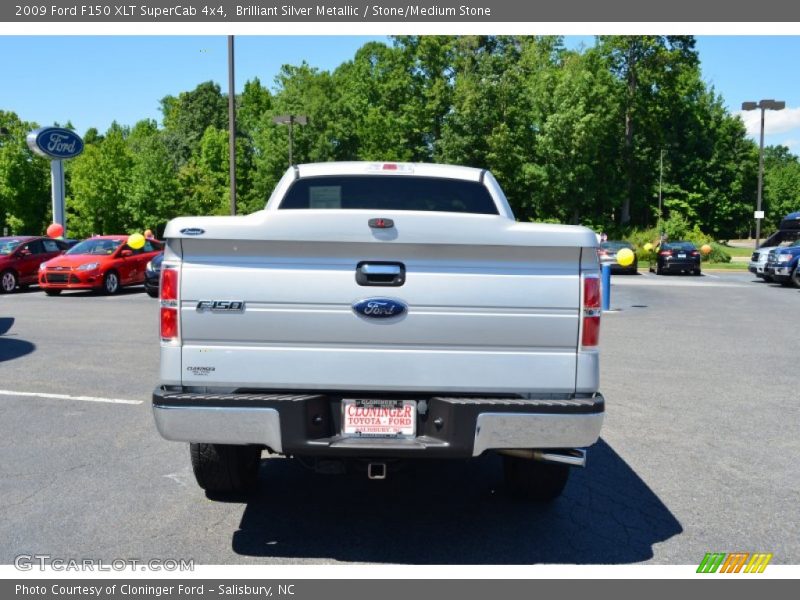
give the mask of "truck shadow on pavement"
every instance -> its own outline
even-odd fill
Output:
[[[11,336],[7,335],[13,326],[14,322],[14,318],[6,317],[0,317],[0,363],[22,357],[35,351],[36,347],[34,344],[25,340],[15,339],[11,333]]]
[[[512,564],[557,563],[598,564],[641,562],[653,557],[652,546],[682,532],[680,523],[654,493],[610,446],[601,440],[590,450],[587,469],[574,471],[562,497],[550,506],[530,504],[509,497],[503,489],[501,459],[492,455],[466,462],[429,461],[409,465],[406,470],[391,474],[385,481],[369,481],[364,474],[332,476],[313,474],[295,461],[277,459],[263,461],[259,490],[249,500],[238,531],[233,534],[232,549],[242,555],[276,558],[415,564]]]

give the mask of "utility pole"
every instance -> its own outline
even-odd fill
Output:
[[[229,132],[229,168],[230,190],[230,207],[231,215],[235,215],[237,207],[236,190],[236,131],[235,96],[234,73],[234,35],[228,35],[228,70],[229,96],[228,100]]]
[[[662,147],[660,150],[660,164],[659,187],[659,195],[658,218],[658,225],[659,235],[663,234],[661,227],[662,218],[663,214],[662,203],[662,194],[663,172],[663,164],[664,150]]]

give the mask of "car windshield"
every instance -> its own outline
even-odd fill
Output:
[[[305,178],[294,182],[279,206],[280,209],[355,209],[433,211],[485,214],[499,214],[494,201],[485,186],[478,182],[444,178],[422,177],[346,175],[342,176],[326,176]]]
[[[667,250],[683,250],[690,251],[696,249],[693,243],[689,242],[674,242],[663,245],[663,248]]]
[[[123,240],[113,239],[98,239],[94,238],[85,240],[77,244],[66,252],[67,255],[111,255],[121,244]]]
[[[0,255],[8,255],[12,253],[20,244],[22,240],[16,239],[0,239]]]
[[[627,242],[617,241],[609,241],[601,243],[601,248],[608,250],[619,250],[623,248],[632,248],[631,244]]]

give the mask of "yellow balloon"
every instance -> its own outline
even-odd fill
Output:
[[[711,253],[712,249],[711,245],[705,244],[701,247],[701,252],[705,255],[707,255]]]
[[[136,250],[142,248],[145,244],[145,239],[143,235],[139,233],[137,233],[129,236],[127,241],[127,245],[132,249]]]
[[[653,249],[653,245],[649,242],[644,244],[643,249],[647,252],[651,252]]]
[[[621,266],[626,267],[632,264],[634,260],[634,254],[632,250],[628,248],[623,248],[617,252],[617,261]]]

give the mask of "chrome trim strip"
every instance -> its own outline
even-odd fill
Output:
[[[153,412],[158,431],[165,439],[173,441],[213,443],[241,445],[246,444],[264,444],[277,453],[282,452],[282,445],[279,412],[270,408],[231,407],[179,406],[163,406],[153,405]]]
[[[473,456],[478,456],[488,449],[501,449],[524,448],[528,449],[557,448],[577,448],[588,447],[598,440],[605,413],[579,414],[540,414],[518,413],[481,413],[477,419],[473,451]]]

